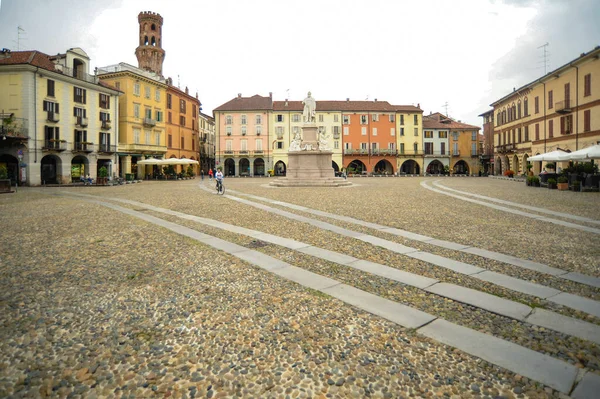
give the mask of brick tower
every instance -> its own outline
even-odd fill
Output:
[[[138,15],[139,29],[139,45],[136,49],[135,53],[138,60],[138,67],[142,69],[150,71],[162,76],[162,67],[165,55],[165,52],[162,48],[162,29],[163,19],[158,13],[149,12],[142,12]]]

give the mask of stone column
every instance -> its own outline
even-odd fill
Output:
[[[125,174],[130,173],[131,173],[131,156],[129,155],[123,157],[122,168],[123,166],[123,176],[121,177],[125,178],[126,177]]]

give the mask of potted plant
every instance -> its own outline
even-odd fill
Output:
[[[559,176],[557,180],[557,187],[559,191],[564,191],[568,190],[568,178],[565,176]]]
[[[555,189],[557,184],[557,180],[553,178],[549,178],[547,181],[548,187],[550,189]]]
[[[8,180],[8,171],[7,167],[3,164],[0,164],[0,192],[11,192],[11,182],[9,178]]]
[[[539,177],[535,176],[531,176],[532,186],[536,187],[540,187],[540,181]]]
[[[550,162],[546,164],[546,169],[549,170],[555,170],[556,165],[555,164],[555,163]]]
[[[575,191],[581,191],[581,182],[579,181],[574,181],[572,185],[572,190]]]
[[[192,165],[188,165],[187,172],[188,177],[193,178],[195,176],[194,173],[194,169]]]
[[[99,185],[106,185],[107,181],[108,173],[107,167],[103,166],[98,170],[98,174],[97,183]]]

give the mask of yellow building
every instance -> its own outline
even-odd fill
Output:
[[[191,96],[187,87],[183,91],[172,85],[172,81],[169,77],[167,81],[166,106],[166,124],[167,146],[166,158],[184,158],[199,161],[199,120],[198,116],[200,107],[200,102],[196,93],[196,97]],[[187,165],[175,166],[176,172],[184,172],[188,169]],[[193,164],[192,168],[195,175],[200,174],[200,164]]]
[[[572,152],[600,142],[600,47],[597,47],[557,69],[520,88],[491,104],[494,114],[494,142],[495,174],[501,174],[510,169],[517,174],[524,174],[527,170],[527,159],[531,156],[560,149]],[[533,162],[533,171],[537,174],[545,167],[545,163]]]
[[[396,118],[397,144],[397,168],[399,173],[404,174],[424,174],[427,166],[424,157],[424,153],[422,136],[423,128],[423,112],[420,108],[420,103],[416,107],[411,105],[396,105]]]
[[[138,179],[143,179],[152,175],[154,166],[137,166],[138,162],[148,157],[165,158],[167,151],[167,144],[165,130],[165,116],[167,83],[165,79],[155,73],[141,69],[125,63],[98,68],[98,76],[102,81],[115,87],[123,92],[120,102],[118,118],[119,128],[119,140],[118,149],[121,177],[125,177],[129,174],[133,174]]]
[[[8,167],[9,177],[14,183],[30,185],[80,183],[82,177],[96,178],[99,170],[105,167],[109,178],[118,173],[116,162],[117,127],[111,122],[116,119],[120,91],[99,81],[97,77],[89,74],[90,59],[81,48],[71,48],[63,54],[49,56],[37,51],[12,52],[5,50],[0,53],[0,108],[1,116],[0,163]]]
[[[215,148],[216,136],[215,119],[212,117],[203,113],[199,113],[199,138],[200,160],[200,166],[205,175],[207,175],[209,169],[215,168]]]

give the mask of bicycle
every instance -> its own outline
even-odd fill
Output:
[[[225,189],[222,180],[217,180],[216,185],[217,194],[223,195],[225,193]]]

